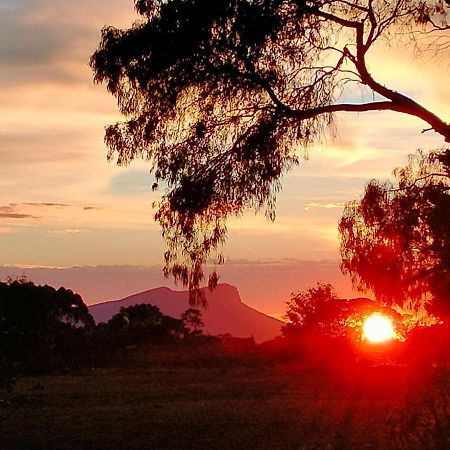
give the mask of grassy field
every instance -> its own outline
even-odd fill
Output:
[[[406,433],[402,424],[391,425],[405,404],[411,401],[407,374],[400,368],[378,368],[344,374],[268,368],[223,369],[155,368],[132,371],[94,370],[78,374],[26,378],[19,381],[10,399],[10,404],[1,408],[0,445],[1,449],[138,449],[335,449],[398,448],[394,434]],[[414,448],[411,443],[404,448]],[[418,440],[416,448],[422,448]]]

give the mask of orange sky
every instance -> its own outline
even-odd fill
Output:
[[[102,25],[128,26],[134,18],[132,0],[88,1],[0,0],[0,249],[0,265],[65,267],[80,266],[161,265],[163,248],[158,228],[152,221],[151,203],[158,195],[150,191],[152,179],[145,164],[139,161],[128,168],[119,168],[107,162],[103,138],[104,126],[120,119],[113,99],[102,86],[93,86],[88,61],[99,40]],[[226,281],[239,286],[246,302],[269,313],[279,313],[290,292],[315,283],[318,272],[323,279],[328,274],[312,270],[309,276],[303,261],[337,261],[329,273],[330,279],[335,279],[339,260],[337,234],[337,224],[345,201],[359,198],[366,182],[373,177],[386,178],[394,167],[404,164],[408,153],[418,148],[426,149],[443,146],[442,138],[431,133],[421,134],[426,125],[415,119],[393,113],[368,113],[359,115],[342,113],[337,119],[337,136],[310,150],[308,159],[284,179],[284,191],[279,196],[277,220],[275,224],[268,223],[263,215],[246,214],[243,220],[232,222],[226,253],[231,262],[224,270]],[[435,59],[429,54],[421,61],[414,60],[406,47],[398,49],[377,49],[370,58],[372,71],[379,80],[415,98],[450,122],[450,93],[449,58]],[[262,273],[276,281],[277,268],[284,267],[285,275],[280,289],[259,294],[251,279],[245,280],[241,273]],[[97,294],[89,292],[87,301],[109,298],[99,290]],[[348,295],[349,285],[340,279],[344,295]],[[247,262],[237,272],[233,269],[240,261]],[[142,287],[127,284],[129,293]],[[82,283],[74,277],[73,288]]]

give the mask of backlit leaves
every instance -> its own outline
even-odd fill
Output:
[[[361,201],[347,204],[340,222],[342,269],[344,273],[349,273],[355,286],[364,290],[372,290],[378,299],[391,303],[401,304],[412,300],[418,302],[434,301],[434,310],[441,313],[449,310],[448,294],[450,285],[450,183],[448,161],[450,149],[427,154],[420,152],[411,157],[408,165],[395,171],[397,180],[396,184],[374,180],[369,183]]]

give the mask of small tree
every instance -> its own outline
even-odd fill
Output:
[[[202,328],[204,327],[204,323],[202,319],[202,314],[200,310],[193,308],[189,308],[182,314],[181,318],[185,324],[186,328],[188,328],[192,334],[202,334]]]
[[[310,330],[320,328],[329,327],[334,318],[330,318],[330,313],[334,315],[329,308],[338,297],[332,285],[317,282],[316,286],[307,289],[296,294],[291,294],[291,297],[287,304],[286,318],[288,322],[283,328],[283,333],[287,335],[293,333],[299,332],[302,330]]]

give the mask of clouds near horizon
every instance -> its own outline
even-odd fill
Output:
[[[220,283],[228,283],[237,287],[243,302],[267,314],[280,317],[285,313],[286,303],[292,293],[314,286],[317,281],[328,282],[333,284],[341,297],[353,297],[361,294],[352,290],[349,279],[340,273],[338,261],[326,260],[318,261],[283,258],[285,259],[263,259],[259,260],[243,259],[229,260],[219,269]],[[0,265],[0,280],[25,276],[36,284],[48,284],[57,288],[63,286],[79,293],[87,304],[120,299],[136,293],[162,286],[166,286],[176,290],[183,290],[181,286],[174,285],[172,280],[164,278],[161,266],[112,265],[84,266],[66,268],[56,267],[17,267]]]

